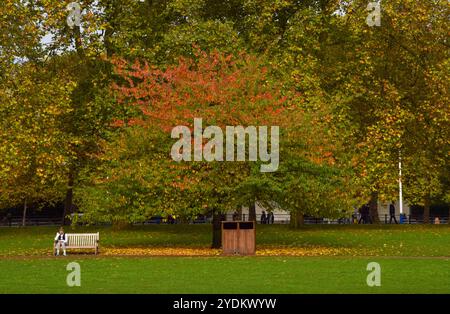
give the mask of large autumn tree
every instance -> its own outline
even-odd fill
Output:
[[[142,221],[157,213],[187,216],[210,212],[219,214],[245,204],[253,204],[257,201],[269,206],[274,202],[300,214],[327,214],[332,216],[337,210],[345,210],[345,206],[327,203],[331,199],[345,200],[344,193],[338,195],[339,180],[329,180],[338,175],[333,157],[336,144],[328,143],[325,138],[309,139],[311,133],[325,135],[329,132],[320,121],[327,118],[324,111],[318,112],[290,83],[279,79],[283,74],[273,69],[264,58],[244,53],[236,55],[217,52],[208,53],[196,48],[195,58],[180,58],[177,64],[162,69],[146,62],[127,62],[121,59],[114,61],[122,84],[115,84],[114,89],[118,102],[139,109],[142,113],[132,119],[116,121],[116,125],[125,130],[114,143],[105,143],[105,165],[89,172],[93,177],[92,182],[80,190],[82,207],[88,221],[106,221],[121,224]],[[192,129],[194,118],[203,118],[203,126],[216,125],[225,130],[225,126],[277,126],[281,127],[280,146],[281,160],[280,172],[260,173],[260,162],[201,161],[177,163],[170,158],[170,146],[176,141],[170,138],[171,129],[184,124]],[[214,232],[213,245],[220,246],[220,237]]]
[[[192,126],[195,118],[203,118],[203,125],[217,125],[225,130],[225,126],[244,125],[275,125],[276,119],[293,101],[295,94],[291,91],[284,91],[278,82],[269,77],[268,70],[258,58],[242,53],[237,56],[214,52],[209,54],[197,49],[197,59],[180,58],[178,63],[163,70],[151,65],[138,63],[129,64],[121,60],[116,62],[117,72],[123,79],[124,83],[115,87],[118,101],[140,109],[142,115],[127,121],[117,121],[116,125],[123,127],[132,138],[138,134],[150,143],[142,147],[153,147],[153,153],[146,155],[139,155],[131,161],[130,167],[140,168],[139,172],[145,172],[145,185],[157,187],[155,191],[146,193],[147,207],[159,211],[167,209],[169,213],[184,214],[196,214],[206,211],[222,212],[234,208],[238,197],[233,194],[239,182],[245,180],[252,166],[246,162],[208,162],[178,163],[170,159],[170,143],[175,142],[170,137],[171,130],[178,125]],[[138,207],[128,206],[129,215],[123,219],[133,223],[133,217],[141,219],[149,216],[137,216],[133,214]],[[124,180],[123,175],[110,176],[108,180]],[[129,204],[135,196],[122,192],[130,197]],[[162,188],[162,192],[154,193]],[[167,148],[161,151],[161,147]]]

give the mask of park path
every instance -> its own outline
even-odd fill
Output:
[[[407,256],[387,254],[381,250],[364,248],[332,247],[263,247],[257,249],[255,257],[322,257],[349,258],[353,257],[358,258],[373,258],[420,259],[450,259],[450,256]],[[193,248],[185,247],[102,247],[99,255],[93,255],[92,250],[84,251],[80,251],[76,250],[68,251],[69,256],[80,258],[96,258],[119,257],[217,257],[224,256],[221,249],[213,249],[206,247]],[[62,257],[54,257],[50,250],[41,249],[39,250],[12,252],[6,255],[0,255],[0,260],[5,259],[29,259],[52,258],[64,258]]]

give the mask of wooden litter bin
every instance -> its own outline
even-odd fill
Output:
[[[254,255],[256,250],[255,237],[256,233],[255,226],[255,222],[251,221],[235,221],[231,222],[224,221],[222,224],[222,242],[223,254]]]

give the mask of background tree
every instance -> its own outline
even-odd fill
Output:
[[[433,195],[438,195],[443,187],[439,182],[448,160],[448,84],[444,73],[448,71],[448,47],[445,34],[449,32],[446,20],[449,7],[447,1],[420,2],[410,1],[391,1],[382,4],[382,18],[380,27],[369,27],[365,22],[367,14],[365,1],[354,1],[344,8],[345,14],[336,17],[336,31],[332,32],[327,44],[332,47],[330,56],[336,67],[326,67],[330,71],[334,71],[327,83],[334,87],[331,91],[333,101],[336,105],[335,123],[344,123],[347,127],[348,149],[353,150],[355,166],[358,170],[357,183],[366,190],[365,195],[372,195],[371,203],[375,204],[378,196],[383,200],[391,200],[398,192],[398,158],[402,156],[406,196],[411,202],[418,202],[418,196],[423,203]],[[378,216],[373,210],[371,215]]]
[[[23,205],[23,224],[25,224],[27,207],[36,202],[54,202],[61,198],[61,186],[65,173],[65,165],[69,157],[61,119],[70,109],[69,99],[74,83],[70,81],[70,76],[55,76],[45,68],[28,63],[13,65],[6,74],[9,78],[1,83],[0,100],[0,144],[1,148],[0,161],[0,203],[5,207]]]

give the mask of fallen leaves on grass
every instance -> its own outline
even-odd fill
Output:
[[[30,249],[26,250],[24,249],[21,249],[17,250],[9,250],[5,252],[1,252],[0,254],[0,258],[3,258],[19,256],[51,256],[52,254],[53,253],[49,250],[43,249]]]
[[[351,249],[341,248],[319,247],[287,247],[285,248],[265,248],[256,250],[256,255],[265,256],[327,256],[346,255],[350,255]]]
[[[136,248],[104,248],[100,251],[102,255],[111,256],[117,255],[132,256],[213,256],[221,254],[221,250],[217,249],[203,248],[181,248],[159,247],[140,247]]]
[[[259,246],[256,251],[256,256],[381,256],[386,255],[385,248],[342,247],[320,246],[306,246],[302,247],[294,246]],[[100,256],[217,256],[222,255],[222,249],[212,249],[208,247],[199,247],[195,248],[183,247],[101,247],[100,252]],[[29,250],[12,250],[4,254],[0,254],[0,258],[27,256],[52,256],[51,250],[39,249],[31,249]],[[93,250],[68,250],[69,255],[76,255],[93,254]],[[392,254],[396,256],[401,254]]]
[[[266,247],[256,249],[256,256],[338,256],[343,255],[347,256],[366,255],[374,255],[379,252],[350,248],[316,247]],[[140,247],[138,248],[103,248],[101,254],[109,256],[119,255],[128,256],[217,256],[222,254],[222,250],[218,249],[202,248],[189,248],[149,247]]]

